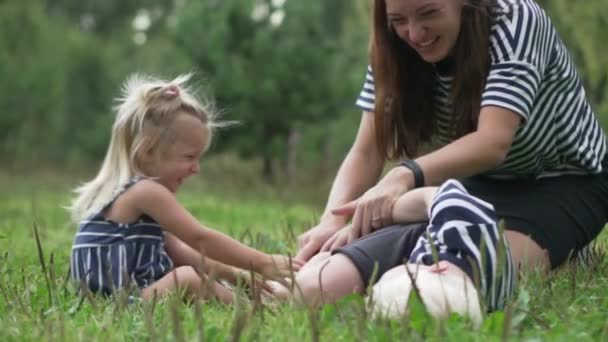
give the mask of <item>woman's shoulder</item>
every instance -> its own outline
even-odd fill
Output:
[[[549,55],[554,45],[552,43],[556,37],[556,32],[549,18],[543,9],[534,0],[498,0],[494,14],[494,20],[491,30],[490,37],[491,53],[494,64],[495,63],[507,60],[528,60]]]
[[[539,22],[549,24],[550,20],[543,8],[533,0],[497,0],[494,9],[494,20],[493,31],[500,27],[509,26],[513,28],[526,29],[534,28],[539,26],[532,24]],[[545,25],[540,25],[541,28]]]
[[[510,17],[518,15],[527,14],[544,14],[544,12],[539,4],[534,0],[496,0],[494,8],[495,15],[499,18],[502,16]]]

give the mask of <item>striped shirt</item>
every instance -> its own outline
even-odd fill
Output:
[[[568,174],[601,173],[606,159],[606,137],[587,100],[584,88],[566,49],[545,12],[532,0],[498,0],[489,40],[491,64],[480,106],[497,106],[511,110],[521,117],[522,123],[516,133],[510,150],[503,164],[486,173],[491,176],[501,177],[508,176],[541,177]],[[439,72],[436,67],[434,96],[437,122],[436,140],[443,145],[450,143],[453,139],[450,134],[452,112],[449,95],[453,78]],[[357,102],[358,107],[366,111],[374,112],[374,82],[372,70],[368,67],[367,77]]]
[[[431,266],[439,261],[448,261],[460,268],[469,276],[486,301],[486,307],[488,311],[495,311],[503,308],[507,299],[512,296],[514,285],[514,273],[511,256],[506,239],[498,229],[496,214],[492,205],[468,194],[460,182],[453,180],[448,180],[439,189],[431,206],[429,215],[430,221],[425,233],[420,237],[409,259],[409,263],[420,263]]]
[[[134,179],[125,186],[100,212],[81,222],[73,244],[71,258],[71,279],[76,282],[83,282],[92,292],[109,295],[117,290],[131,287],[136,288],[144,288],[150,285],[173,269],[172,261],[165,251],[165,233],[161,226],[147,216],[143,216],[135,222],[126,224],[114,222],[104,217],[102,213],[125,191],[140,179]]]

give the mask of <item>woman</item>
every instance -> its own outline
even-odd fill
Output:
[[[424,229],[419,226],[386,228],[339,249],[357,238],[392,224],[391,209],[399,196],[417,187],[437,185],[450,178],[459,178],[470,193],[494,205],[499,218],[503,219],[515,267],[528,266],[550,269],[559,266],[598,235],[608,218],[608,187],[606,138],[585,96],[585,92],[566,49],[544,11],[532,0],[374,0],[371,64],[357,105],[364,111],[357,137],[334,182],[325,211],[319,224],[301,236],[298,258],[308,259],[319,251],[334,251],[329,262],[309,264],[297,279],[305,294],[314,293],[321,287],[331,293],[331,299],[362,290],[373,273],[371,269],[377,262],[380,277],[382,273],[400,264]],[[376,184],[386,161],[407,159],[393,168]],[[352,214],[352,228],[341,229]],[[324,274],[320,285],[318,280],[322,268]]]

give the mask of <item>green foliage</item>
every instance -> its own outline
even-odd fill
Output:
[[[233,146],[245,157],[260,155],[267,159],[284,155],[288,137],[294,130],[308,127],[328,134],[327,126],[337,119],[346,101],[351,108],[354,97],[354,87],[359,87],[364,70],[365,40],[344,50],[346,43],[342,35],[344,23],[352,14],[352,8],[344,1],[314,2],[288,1],[278,8],[270,1],[238,0],[190,2],[178,12],[178,24],[173,33],[178,45],[184,50],[207,76],[221,105],[227,108],[230,119],[238,119],[242,124],[227,135],[224,146]],[[353,50],[359,56],[357,64],[344,63],[345,57],[352,56]],[[355,82],[349,77],[356,68],[359,75]],[[284,19],[280,22],[272,21],[283,15]]]
[[[266,168],[266,172],[278,174],[290,164],[332,172],[352,143],[360,117],[354,103],[363,82],[367,62],[370,4],[368,0],[286,1],[279,7],[269,0],[191,0],[171,1],[149,0],[0,0],[0,77],[4,80],[0,85],[0,160],[6,166],[16,161],[18,165],[82,163],[101,160],[107,145],[112,118],[112,99],[118,95],[119,84],[128,74],[139,72],[168,77],[191,71],[196,72],[204,87],[218,98],[218,106],[226,112],[226,120],[240,120],[241,126],[221,131],[212,152],[236,151],[243,157],[264,160],[260,168]],[[574,4],[568,0],[538,0],[550,15],[576,63],[593,106],[604,125],[608,124],[608,65],[605,61],[608,45],[602,43],[603,30],[608,23],[608,1],[588,0]],[[135,18],[146,18],[149,22],[145,28],[135,28]],[[285,14],[280,25],[272,25],[270,19]]]
[[[602,44],[604,31],[608,25],[608,1],[587,1],[574,3],[568,0],[543,0],[538,2],[546,8],[567,46],[572,57],[574,58],[585,85],[589,97],[605,128],[608,123],[608,65],[605,60],[608,53],[608,44]]]
[[[54,20],[45,15],[42,7],[35,1],[11,2],[0,3],[0,20],[4,23],[0,34],[0,74],[4,80],[11,80],[0,85],[0,109],[3,114],[0,120],[0,142],[3,158],[29,160],[65,160],[73,150],[82,153],[99,152],[100,142],[105,139],[109,120],[101,115],[108,108],[107,95],[112,84],[105,70],[108,57],[96,49],[97,41],[74,30],[61,20]],[[74,141],[82,142],[77,145],[69,145]]]

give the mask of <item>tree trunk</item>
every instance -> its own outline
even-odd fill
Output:
[[[299,131],[295,128],[291,128],[288,135],[287,140],[287,148],[286,169],[286,173],[288,181],[293,180],[297,173],[297,152],[300,139],[301,136]]]
[[[262,176],[264,181],[269,184],[273,184],[274,178],[273,157],[266,153],[263,156],[263,163]]]
[[[332,139],[331,140],[332,135],[328,133],[323,139],[322,144],[322,156],[319,164],[319,168],[322,175],[326,175],[329,171],[331,166],[334,161],[334,158],[331,147]]]

